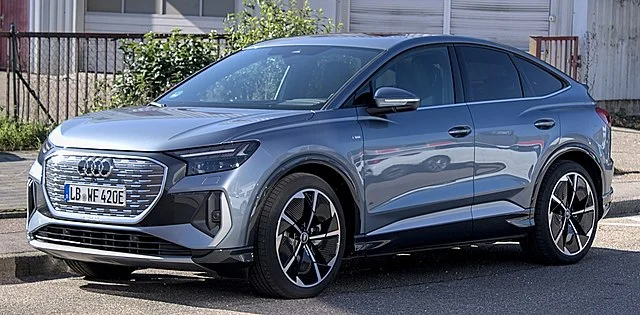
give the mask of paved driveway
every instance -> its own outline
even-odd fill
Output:
[[[26,205],[26,186],[27,176],[30,166],[37,155],[37,151],[25,151],[23,152],[0,152],[0,211],[4,210],[25,209]]]

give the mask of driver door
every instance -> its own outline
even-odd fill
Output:
[[[444,46],[430,46],[410,50],[393,59],[379,70],[365,86],[361,87],[354,97],[354,105],[358,107],[359,122],[363,131],[364,149],[362,174],[365,184],[367,247],[370,252],[380,252],[467,240],[471,235],[471,208],[473,192],[474,135],[472,121],[468,107],[463,103],[456,103],[454,86],[455,78],[450,58],[451,48]],[[397,87],[411,92],[420,98],[420,107],[414,111],[372,115],[366,109],[373,104],[372,96],[379,87]]]

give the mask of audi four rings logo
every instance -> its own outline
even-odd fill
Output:
[[[109,158],[97,158],[91,157],[89,158],[84,158],[80,160],[77,167],[77,171],[81,176],[96,177],[101,177],[105,178],[109,176],[112,172],[113,168],[113,160]]]

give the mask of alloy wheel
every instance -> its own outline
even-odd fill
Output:
[[[551,195],[548,210],[548,216],[549,230],[554,244],[563,254],[571,256],[581,253],[588,245],[593,235],[596,219],[596,206],[593,191],[588,181],[580,174],[576,172],[569,172],[560,178],[554,187]]]
[[[300,287],[312,287],[323,281],[331,272],[338,257],[340,246],[340,223],[334,204],[324,193],[316,189],[304,189],[293,195],[287,202],[281,213],[276,230],[276,248],[278,260],[282,271],[291,282]]]

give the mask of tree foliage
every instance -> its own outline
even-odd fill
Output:
[[[307,1],[300,3],[295,0],[284,1],[280,0],[243,0],[244,8],[241,12],[230,14],[225,21],[225,32],[228,36],[226,52],[234,52],[250,45],[266,40],[279,38],[335,32],[340,30],[341,25],[336,25],[331,19],[325,18],[322,9],[316,10],[312,9]]]

